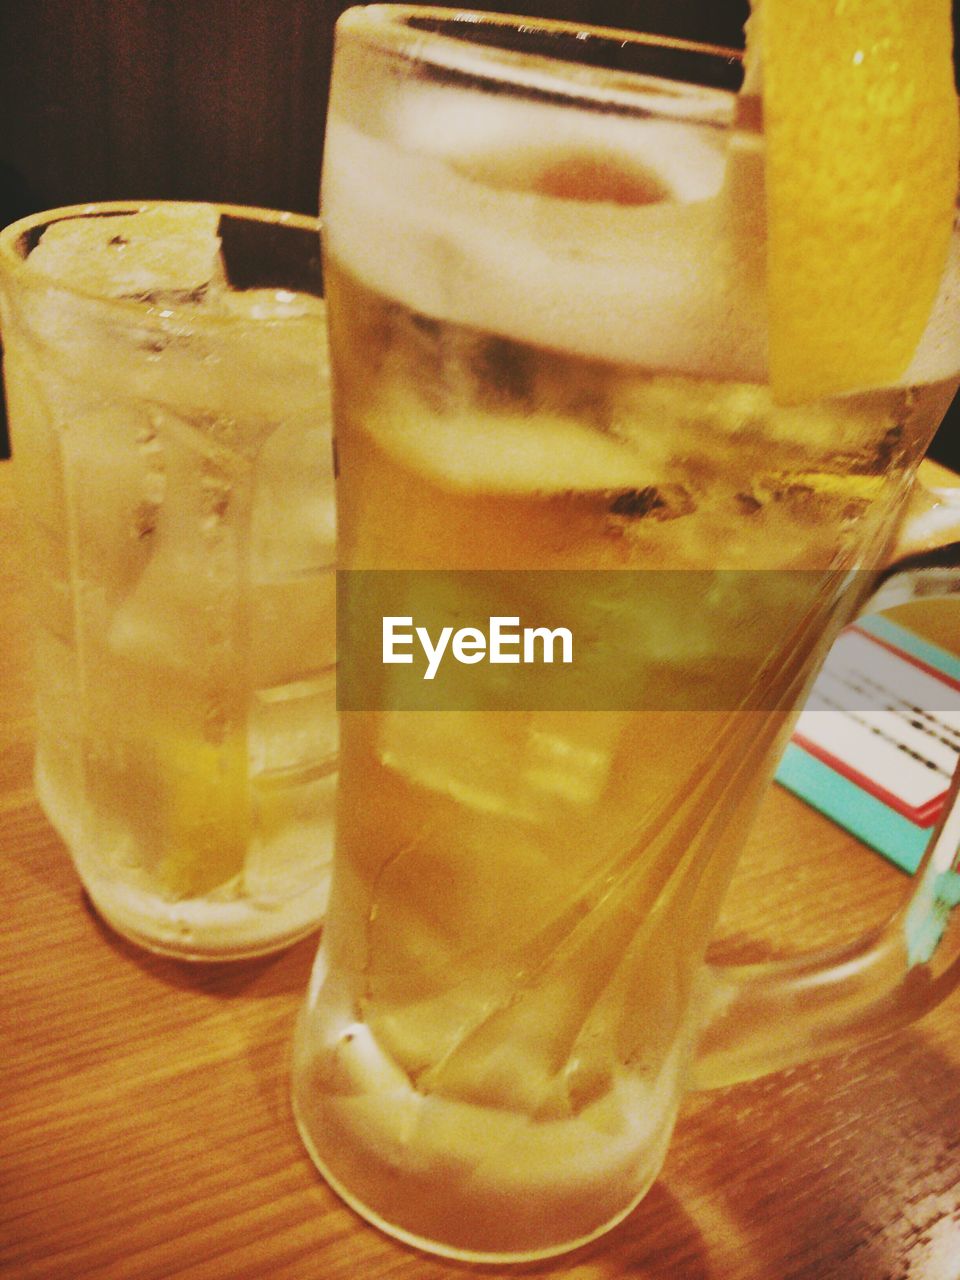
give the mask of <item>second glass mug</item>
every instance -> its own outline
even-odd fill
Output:
[[[776,406],[764,384],[760,138],[739,98],[736,54],[554,24],[392,5],[349,11],[339,23],[322,186],[338,470],[338,516],[343,587],[368,570],[442,573],[454,592],[478,569],[555,582],[556,572],[635,573],[642,599],[617,625],[637,624],[638,679],[655,678],[661,701],[632,710],[404,710],[382,676],[382,706],[353,709],[342,695],[339,830],[329,914],[294,1048],[294,1110],[307,1148],[331,1185],[370,1222],[431,1252],[485,1262],[556,1255],[598,1236],[625,1216],[649,1188],[662,1163],[684,1087],[745,1079],[902,1024],[944,997],[957,981],[960,932],[954,919],[958,809],[933,839],[911,901],[885,928],[838,951],[741,970],[708,968],[704,954],[744,836],[824,648],[861,599],[840,589],[855,571],[882,562],[919,462],[955,389],[959,362],[946,289],[904,384],[795,409]],[[581,597],[572,589],[544,605],[577,629]],[[818,585],[798,615],[788,593],[800,578]]]
[[[285,212],[225,205],[113,202],[50,210],[13,223],[0,234],[0,303],[3,307],[6,387],[26,551],[32,563],[37,721],[36,786],[42,806],[68,847],[81,881],[100,915],[119,933],[145,948],[182,959],[220,961],[273,952],[317,929],[325,907],[336,776],[332,474],[317,220]]]

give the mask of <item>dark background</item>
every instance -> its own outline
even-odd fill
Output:
[[[309,0],[0,0],[0,226],[26,213],[76,202],[156,198],[223,201],[316,212],[322,141],[334,22],[346,4]],[[521,0],[500,4],[484,0],[475,7],[538,14],[741,46],[748,0],[609,0],[596,2]],[[937,438],[934,455],[960,470],[960,409],[956,406]]]

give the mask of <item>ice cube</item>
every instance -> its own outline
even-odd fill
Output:
[[[297,414],[307,414],[325,427],[327,439],[323,461],[324,471],[330,471],[329,380],[324,301],[314,295],[279,289],[258,289],[233,292],[212,287],[204,298],[203,316],[228,317],[236,323],[211,326],[210,359],[201,367],[209,388],[213,388],[224,413],[247,421],[259,415],[272,421],[291,421]]]
[[[222,275],[219,256],[218,211],[209,205],[156,205],[131,213],[66,218],[50,225],[27,260],[28,266],[84,291],[107,297],[146,299],[156,301],[180,301],[202,295],[210,283]]]
[[[531,719],[524,756],[524,781],[529,789],[539,795],[552,797],[556,803],[567,807],[592,805],[599,799],[607,782],[625,717],[620,714],[589,714],[555,711],[534,714]]]
[[[336,532],[333,483],[331,430],[324,405],[290,420],[274,431],[257,457],[251,532],[251,573],[257,583],[286,582],[330,569],[336,561]]]
[[[380,754],[383,765],[413,785],[450,797],[473,813],[507,814],[521,821],[535,821],[537,814],[517,782],[522,776],[523,729],[515,712],[480,714],[469,711],[429,710],[408,713],[387,712],[381,723]]]
[[[250,705],[248,734],[252,773],[256,776],[273,776],[282,783],[309,773],[322,777],[335,770],[338,746],[335,681],[333,669],[307,679],[255,690]]]
[[[257,288],[244,290],[217,290],[211,293],[210,302],[220,311],[233,317],[261,321],[314,318],[325,322],[325,306],[322,299],[310,294],[283,289]]]
[[[521,414],[499,414],[475,419],[453,415],[428,417],[413,404],[402,404],[399,399],[376,420],[377,441],[392,457],[453,489],[489,493],[556,493],[574,490],[614,490],[643,488],[651,482],[648,459],[629,444],[584,427],[572,418],[543,414],[535,419]]]
[[[333,847],[334,811],[337,777],[334,760],[333,771],[318,777],[323,762],[313,771],[307,768],[282,776],[251,778],[250,793],[252,816],[250,843],[244,864],[243,881],[245,892],[263,907],[282,907],[284,903],[309,894],[319,915],[326,909],[329,865]]]

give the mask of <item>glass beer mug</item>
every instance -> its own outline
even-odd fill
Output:
[[[185,960],[226,961],[277,951],[318,928],[326,904],[337,760],[334,678],[334,508],[328,385],[322,361],[324,322],[317,220],[282,211],[192,203],[110,202],[45,211],[12,224],[0,234],[0,306],[3,312],[4,374],[33,608],[37,726],[34,774],[40,804],[67,846],[82,885],[105,922],[139,947]]]
[[[956,293],[944,289],[906,383],[796,407],[777,405],[765,385],[758,201],[762,139],[741,97],[736,54],[550,24],[389,5],[348,11],[339,26],[323,177],[324,241],[338,460],[341,609],[385,578],[393,615],[415,625],[418,583],[438,583],[450,618],[528,617],[590,636],[597,680],[624,663],[623,704],[580,678],[576,701],[524,703],[474,694],[416,706],[397,691],[413,662],[351,681],[352,648],[342,646],[339,834],[328,919],[295,1042],[294,1109],[305,1144],[329,1183],[371,1223],[429,1251],[475,1261],[512,1261],[557,1255],[599,1235],[630,1212],[660,1171],[683,1089],[745,1079],[905,1023],[942,998],[957,980],[957,812],[933,839],[911,901],[884,929],[834,952],[748,968],[709,968],[705,952],[747,828],[827,645],[856,609],[899,524],[918,463],[957,386]]]

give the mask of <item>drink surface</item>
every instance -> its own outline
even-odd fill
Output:
[[[325,901],[337,753],[333,666],[334,522],[322,299],[289,289],[232,287],[222,272],[215,211],[202,210],[200,225],[181,225],[172,245],[132,216],[57,223],[26,261],[27,284],[12,300],[5,334],[7,382],[20,495],[36,573],[38,712],[37,784],[44,807],[66,841],[95,904],[113,925],[145,945],[176,954],[221,957],[270,949],[315,927]],[[148,248],[146,264],[131,253],[118,268],[97,256],[142,245]]]
[[[765,385],[761,234],[756,208],[759,138],[734,128],[735,100],[713,91],[648,86],[658,120],[464,89],[455,78],[413,77],[360,99],[348,50],[333,92],[324,183],[342,569],[465,570],[484,569],[647,570],[650,595],[609,626],[634,628],[652,682],[694,692],[687,711],[389,711],[343,714],[337,862],[327,928],[298,1035],[294,1100],[303,1138],[331,1184],[374,1223],[434,1251],[472,1259],[532,1258],[566,1250],[611,1226],[643,1196],[662,1162],[698,1026],[699,966],[741,842],[813,670],[856,598],[841,599],[849,571],[878,565],[913,471],[954,390],[960,360],[949,336],[946,290],[906,384],[794,408],[775,405]],[[489,614],[551,611],[577,635],[589,601],[489,601]],[[682,586],[686,569],[717,572],[702,600]],[[767,711],[746,709],[757,686],[771,690]],[[794,591],[819,573],[819,591]]]

